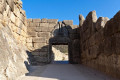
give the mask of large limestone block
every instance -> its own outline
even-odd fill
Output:
[[[32,55],[42,57],[47,57],[48,53],[49,52],[32,52]]]
[[[14,0],[7,0],[7,2],[9,5],[12,11],[14,11],[14,5],[15,7]]]
[[[57,24],[58,20],[59,19],[48,19],[48,23],[53,23]]]
[[[47,52],[49,47],[47,46],[43,47],[41,50],[40,48],[40,52]]]
[[[48,62],[48,58],[46,57],[34,56],[35,60],[40,63],[41,61],[41,63],[45,63]]]
[[[36,27],[36,32],[41,32],[42,31],[41,27]]]
[[[73,20],[64,20],[63,23],[67,25],[73,25]]]
[[[42,24],[43,23],[47,23],[47,19],[46,18],[42,18],[44,19],[41,19]]]
[[[120,19],[119,21],[120,17],[120,11],[113,17],[115,18],[113,18],[106,23],[104,31],[105,35],[104,33],[105,37],[108,37],[114,34],[115,33],[119,32],[120,30]]]
[[[48,32],[49,30],[48,31],[49,27],[40,27],[42,32]]]
[[[74,40],[75,39],[79,39],[79,34],[70,34],[70,39]]]
[[[11,14],[10,18],[13,23],[15,23],[15,19],[16,21],[15,17],[16,18],[14,14],[13,13],[12,11]]]
[[[49,25],[49,23],[40,23],[40,27],[48,27]]]
[[[32,37],[28,37],[26,40],[27,43],[32,43]]]
[[[96,11],[92,11],[87,15],[86,19],[83,24],[83,32],[87,30],[88,28],[91,29],[91,35],[94,34],[95,30],[95,24],[97,20]]]
[[[47,51],[45,52],[40,52],[39,56],[42,57],[47,57],[48,56],[48,52]]]
[[[97,20],[96,11],[93,11],[89,12],[89,13],[86,18],[86,20],[91,20],[92,22],[96,22]]]
[[[47,52],[49,48],[48,44],[47,46],[42,47],[41,49],[37,49],[32,52]]]
[[[39,27],[40,25],[40,23],[34,23],[35,28],[36,27]]]
[[[113,44],[112,39],[110,36],[108,39],[107,37],[104,41],[104,45],[105,43],[104,48],[104,53],[105,55],[109,55],[113,54],[113,50],[114,48],[112,46],[112,42]],[[115,46],[114,45],[114,47],[115,47]]]
[[[33,43],[27,43],[27,47],[32,48],[33,47]]]
[[[102,29],[100,30],[98,31],[100,32],[96,32],[95,37],[96,44],[97,44],[101,43],[104,39],[104,30]]]
[[[90,44],[90,46],[91,46],[95,45],[96,41],[95,40],[95,35],[91,36],[89,40]]]
[[[27,34],[28,33],[22,30],[21,31],[21,35],[25,37],[26,37]]]
[[[6,0],[0,0],[0,13],[3,13],[4,9],[5,11],[6,4]]]
[[[23,31],[27,33],[27,26],[24,25],[22,28]]]
[[[20,36],[22,31],[23,30],[20,30],[22,29],[17,27],[17,32]]]
[[[97,31],[102,28],[104,28],[105,25],[109,19],[110,18],[105,17],[101,17],[97,20],[96,25],[96,29]]]
[[[40,23],[36,23],[30,22],[29,25],[31,27],[39,27],[40,25]]]
[[[21,14],[25,17],[26,17],[26,14],[25,10],[21,9],[20,10]]]
[[[48,32],[39,32],[38,35],[38,37],[44,37],[49,38],[50,37],[50,33]]]
[[[82,26],[84,22],[85,18],[81,15],[79,15],[79,26]]]
[[[96,45],[90,48],[90,55],[89,56],[92,60],[92,58],[96,58],[99,53],[98,52],[98,47],[99,49],[98,45]]]
[[[33,37],[33,42],[35,42],[38,43],[36,42],[41,43],[46,43],[46,38],[42,37],[35,37],[34,39]]]
[[[13,11],[16,16],[20,17],[20,11],[18,7],[16,6],[14,6],[14,11]]]
[[[54,29],[55,25],[58,25],[54,23],[49,23],[49,28],[53,27]]]
[[[36,23],[40,23],[42,21],[39,19],[33,19],[33,22]]]
[[[27,19],[28,22],[32,22],[34,20],[32,19]]]
[[[30,53],[34,56],[39,56],[40,52],[34,52],[34,51]]]
[[[34,43],[34,48],[37,49],[41,49],[46,46],[47,46],[46,43]]]
[[[29,37],[36,37],[37,36],[37,32],[31,31],[29,31],[28,34]]]
[[[30,31],[36,32],[36,28],[38,27],[28,27],[27,29],[28,33]]]
[[[78,25],[70,25],[71,29],[74,29],[78,28]]]

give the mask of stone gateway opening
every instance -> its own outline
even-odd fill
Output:
[[[106,18],[108,17],[103,17],[97,18],[96,13],[96,11],[92,11],[88,14],[86,18],[84,18],[81,14],[79,17],[79,25],[73,25],[73,21],[72,20],[68,20],[58,21],[58,19],[45,19],[47,18],[39,19],[27,19],[25,12],[22,7],[22,1],[20,0],[0,0],[0,80],[49,80],[49,78],[51,78],[50,80],[81,80],[79,79],[86,80],[117,80],[115,79],[107,79],[105,74],[103,79],[100,74],[95,71],[92,70],[85,67],[86,66],[88,66],[95,69],[103,72],[109,75],[120,79],[120,11],[111,19]],[[67,61],[70,63],[68,64],[53,64],[51,63],[55,63],[55,61]],[[24,79],[17,79],[21,76],[26,74],[27,73],[30,75],[25,77]],[[74,64],[81,64],[79,65],[72,65]],[[47,11],[51,11],[53,10],[49,10]],[[26,1],[28,0],[23,0]]]
[[[52,45],[52,53],[53,51],[52,55],[53,59],[52,63],[54,63],[57,64],[55,63],[62,64],[68,64],[69,63],[69,59],[68,56],[69,56],[68,51],[68,45]]]

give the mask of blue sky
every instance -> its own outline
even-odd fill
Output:
[[[79,24],[79,19],[78,19],[79,14],[82,14],[85,18],[89,12],[95,10],[97,14],[98,17],[102,17],[100,16],[111,18],[120,10],[120,0],[22,0],[23,4],[23,8],[26,12],[27,18],[38,18],[43,19],[41,18],[54,19],[58,19],[59,21],[66,20],[73,20],[74,24]]]

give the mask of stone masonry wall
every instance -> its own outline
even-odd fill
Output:
[[[84,18],[81,14],[80,17],[80,40],[81,56],[82,64],[84,64],[91,67],[106,73],[107,74],[112,75],[112,76],[120,78],[120,46],[120,11],[111,19],[110,20],[106,17],[101,17],[97,19],[96,13],[97,12],[93,11],[89,13],[85,20],[84,19]]]
[[[21,43],[26,44],[27,30],[27,23],[25,11],[22,9],[22,4],[21,0],[0,0],[0,5],[1,3],[0,8],[0,16],[1,22],[3,26],[9,25],[10,29],[11,29],[13,34],[17,41]]]
[[[48,62],[48,56],[49,42],[49,38],[51,37],[51,33],[53,29],[54,29],[57,24],[58,20],[56,19],[41,19],[43,20],[37,19],[28,19],[28,29],[27,33],[28,31],[27,45],[29,49],[33,56],[34,60],[33,59],[32,64],[36,65],[41,62]]]
[[[29,64],[27,59],[28,57],[26,51],[27,49],[25,45],[26,44],[27,32],[27,22],[25,12],[26,11],[22,10],[22,4],[21,0],[0,0],[0,80],[17,80],[17,78],[23,75],[29,71],[27,69],[25,63],[27,63]]]
[[[49,62],[49,53],[50,55],[49,48],[50,48],[49,45],[50,45],[49,43],[49,39],[55,36],[54,33],[56,34],[56,30],[60,29],[59,28],[58,20],[56,19],[47,19],[43,18],[45,19],[30,19],[26,20],[28,21],[28,29],[27,27],[28,32],[27,45],[29,49],[29,51],[32,55],[32,64],[35,65],[39,65],[42,61],[42,63],[46,63]],[[75,29],[79,27],[77,25],[73,25],[73,21],[71,20],[64,20],[63,22],[59,22],[62,24],[62,28],[63,27],[67,26],[66,27],[69,32],[69,38],[71,39],[71,43],[70,43],[71,45],[69,50],[72,50],[72,46],[71,48],[73,40],[77,38],[78,39],[77,30]],[[74,29],[76,30],[73,30]]]

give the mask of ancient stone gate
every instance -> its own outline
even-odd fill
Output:
[[[28,40],[27,44],[33,57],[32,57],[33,59],[32,64],[35,65],[42,63],[50,63],[52,60],[52,45],[59,45],[63,44],[64,45],[68,45],[69,58],[69,62],[72,63],[77,63],[79,62],[74,62],[78,60],[73,60],[73,58],[74,57],[72,53],[74,51],[72,47],[74,47],[73,44],[74,46],[74,42],[77,38],[79,42],[79,34],[77,29],[78,27],[77,25],[73,25],[73,21],[71,20],[65,20],[61,22],[58,22],[57,19],[41,19],[43,20],[37,19],[28,19],[29,26],[28,27],[28,34],[29,36],[27,42]],[[76,58],[74,58],[74,59],[78,59]],[[78,53],[79,55],[79,50]]]

